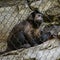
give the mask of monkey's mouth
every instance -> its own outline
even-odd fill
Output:
[[[40,21],[34,21],[33,27],[35,28],[39,28],[42,22]]]

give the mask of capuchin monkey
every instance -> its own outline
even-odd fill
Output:
[[[40,26],[43,23],[43,14],[38,11],[38,10],[33,11],[28,17],[27,19],[14,26],[8,37],[8,39],[7,39],[7,48],[6,51],[3,52],[1,52],[1,54],[9,51],[12,51],[13,50],[21,49],[21,48],[29,48],[29,47],[35,46],[42,43],[43,41],[41,42],[42,39],[44,40],[44,39],[46,40],[48,39],[47,36],[44,35],[44,37],[42,37],[43,35],[41,35]],[[50,33],[46,34],[49,35]],[[42,38],[40,39],[40,38]],[[46,38],[46,39],[45,38]],[[39,40],[40,40],[40,41]]]
[[[39,38],[38,37],[40,34],[40,30],[39,29],[41,28],[39,28],[41,24],[43,21],[43,14],[36,10],[34,11],[29,15],[27,19],[14,26],[14,27],[10,33],[9,37],[8,35],[7,45],[9,49],[14,50],[24,47],[23,48],[31,47],[39,44],[37,42],[36,44],[35,38]]]

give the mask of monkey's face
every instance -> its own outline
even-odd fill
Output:
[[[43,15],[39,13],[38,13],[35,15],[34,22],[37,28],[38,27],[39,27],[43,21]]]
[[[39,22],[43,23],[41,22],[43,22],[43,18],[42,14],[36,14],[35,17],[34,21]]]
[[[41,13],[37,10],[35,10],[35,11],[31,13],[29,17],[27,18],[27,22],[28,20],[30,24],[31,22],[31,25],[35,28],[39,28],[41,24],[43,21],[43,14]]]

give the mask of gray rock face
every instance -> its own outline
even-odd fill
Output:
[[[45,32],[51,32],[52,35],[58,35],[58,34],[60,31],[60,26],[54,25],[49,25],[51,26],[47,25],[46,25],[43,30]]]
[[[25,0],[0,0],[0,7],[4,7],[16,5],[20,4],[24,4]]]
[[[50,40],[46,42],[43,43],[43,44],[33,47],[27,49],[23,49],[10,52],[4,54],[0,56],[0,60],[2,59],[3,60],[9,60],[7,59],[14,60],[35,60],[33,59],[38,60],[56,60],[60,58],[60,40],[58,39],[54,39]],[[4,55],[4,56],[3,57],[3,55]]]
[[[47,14],[49,14],[53,15],[60,14],[60,7],[59,9],[60,5],[58,0],[40,0],[32,3],[31,2],[31,6],[35,8],[38,8],[41,12],[45,12],[46,10]]]
[[[4,42],[7,38],[9,34],[9,33],[15,25],[19,23],[20,21],[25,20],[28,15],[30,10],[27,10],[30,8],[25,9],[27,8],[23,8],[25,7],[21,5],[20,7],[19,5],[19,11],[17,6],[7,7],[1,7],[0,10],[0,42],[2,40],[3,41],[4,39]]]

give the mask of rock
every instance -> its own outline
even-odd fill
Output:
[[[45,32],[51,32],[51,34],[55,36],[56,39],[57,35],[59,35],[60,29],[60,25],[50,24],[51,25],[46,25],[43,30]]]
[[[1,7],[0,10],[0,43],[2,41],[6,41],[10,31],[11,31],[13,27],[21,21],[26,19],[29,14],[30,14],[31,10],[28,8],[26,8],[22,5],[18,6],[13,6],[9,7],[11,6],[7,7]]]
[[[5,51],[7,47],[7,43],[5,42],[0,42],[0,52],[1,52]]]
[[[14,51],[4,54],[4,56],[2,55],[0,56],[0,60],[2,59],[3,60],[8,60],[6,59],[15,60],[55,60],[60,58],[60,40],[58,39],[54,39],[50,40],[46,42],[43,43],[43,44],[33,47],[26,49],[19,50],[21,49]],[[15,53],[15,54],[14,55],[14,53]],[[10,55],[9,56],[9,54],[10,54]]]
[[[56,22],[60,23],[59,19],[60,21],[60,1],[58,0],[38,0],[40,1],[36,1],[32,3],[31,2],[31,7],[34,8],[38,8],[40,12],[41,12],[47,17],[46,20],[50,20],[52,23],[52,21],[56,21]]]
[[[25,3],[25,0],[0,0],[0,7],[4,7],[16,5],[23,4]]]
[[[58,0],[39,0],[39,1],[35,1],[35,2],[31,3],[31,7],[38,8],[41,12],[45,12],[46,11],[48,13],[49,12],[51,15],[56,15],[58,13],[59,14],[60,13],[60,10],[59,10],[60,8],[59,7],[60,7],[59,1]],[[49,10],[52,9],[51,12]],[[57,13],[54,12],[56,10]],[[48,10],[48,11],[47,11]],[[52,10],[53,10],[53,11]],[[53,12],[54,12],[54,13]]]
[[[22,5],[26,6],[27,4],[27,0],[0,0],[0,7],[5,7],[9,6],[20,5],[18,6]],[[36,0],[30,0],[29,3],[31,3],[35,1],[38,1]]]

